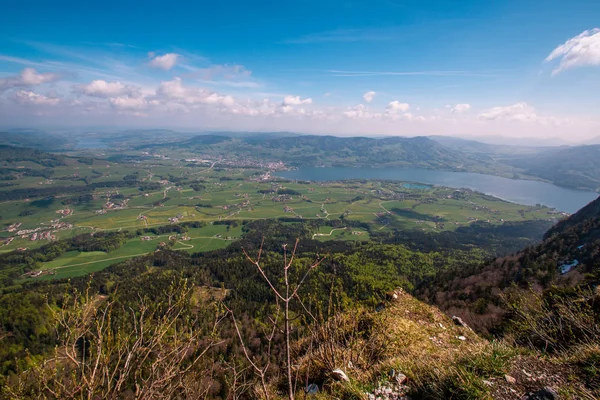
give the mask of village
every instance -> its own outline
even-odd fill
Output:
[[[28,229],[18,229],[22,227],[22,222],[17,222],[12,224],[7,227],[6,231],[15,235],[4,239],[2,244],[5,246],[9,245],[13,242],[15,238],[28,239],[31,241],[50,240],[56,240],[57,238],[56,234],[58,231],[71,229],[73,228],[73,224],[61,221],[62,218],[73,214],[73,210],[69,208],[56,210],[56,213],[61,215],[62,217],[58,219],[51,220],[49,224],[41,223],[39,227]]]

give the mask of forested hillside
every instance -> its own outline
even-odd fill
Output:
[[[322,136],[302,135],[283,137],[277,137],[269,135],[261,135],[246,137],[231,137],[214,134],[199,135],[182,142],[140,146],[139,149],[149,150],[163,148],[194,150],[203,154],[225,154],[269,160],[285,160],[287,164],[294,166],[394,166],[419,167],[437,169],[508,173],[512,168],[496,164],[487,154],[469,154],[446,147],[426,137],[407,138],[403,137],[394,137],[378,139],[363,137],[344,138],[332,136]]]
[[[586,189],[590,189],[598,191],[600,188],[600,145],[565,147],[548,149],[542,152],[524,157],[519,157],[512,159],[508,158],[502,161],[521,169],[527,174],[543,178],[561,186]]]
[[[423,285],[420,289],[422,296],[450,313],[459,314],[473,326],[484,332],[494,332],[504,329],[507,318],[511,316],[509,306],[505,300],[511,292],[527,291],[531,288],[539,293],[552,288],[565,289],[579,287],[594,287],[600,283],[600,197],[569,218],[558,223],[545,234],[543,242],[537,245],[528,247],[514,254],[496,259],[492,262],[466,270],[450,270],[443,272],[431,281]]]
[[[27,129],[12,129],[5,131],[0,131],[0,145],[6,145],[30,148],[47,151],[58,150],[63,150],[68,147],[68,139],[64,137],[41,130]]]

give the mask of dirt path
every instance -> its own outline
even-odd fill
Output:
[[[51,268],[51,269],[55,270],[72,267],[87,265],[100,262],[109,261],[126,258],[130,258],[142,256],[149,254],[148,251],[147,253],[143,253],[131,255],[122,256],[104,259],[86,262],[82,263],[74,264],[63,266]]]
[[[383,205],[383,202],[380,202],[379,205],[386,213],[391,214],[391,211],[387,210]]]
[[[184,243],[180,241],[177,241],[177,243],[182,244],[180,245],[186,246],[188,246],[184,248],[186,249],[190,249],[194,248],[194,245]]]
[[[334,231],[339,230],[343,230],[348,229],[345,227],[343,228],[335,228],[331,230],[329,234],[328,234],[319,233],[313,234],[312,239],[313,239],[317,236],[330,236],[332,235]]]

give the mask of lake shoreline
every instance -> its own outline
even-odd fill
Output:
[[[273,175],[286,179],[316,181],[376,180],[404,182],[438,186],[459,189],[470,189],[506,201],[517,204],[532,205],[541,204],[557,210],[569,213],[573,213],[598,197],[598,193],[591,191],[572,189],[537,180],[521,179],[515,179],[473,172],[460,172],[428,169],[422,168],[406,168],[318,167],[308,167],[278,172]]]
[[[356,168],[360,168],[377,170],[396,169],[420,169],[424,170],[450,172],[474,174],[488,176],[492,176],[519,181],[531,181],[547,183],[561,188],[585,192],[595,193],[600,196],[600,188],[594,189],[587,187],[582,187],[566,186],[554,183],[554,182],[537,176],[520,174],[519,177],[509,176],[509,174],[497,173],[489,173],[474,171],[468,171],[463,169],[453,168],[437,168],[420,167],[398,166],[375,166],[365,165],[351,166],[340,165],[336,166],[301,167],[291,167],[283,171],[293,171],[308,168],[322,169],[335,168],[347,168],[351,169]]]

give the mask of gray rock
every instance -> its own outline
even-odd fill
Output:
[[[310,395],[317,394],[319,391],[319,389],[317,385],[313,383],[312,383],[305,387],[305,392]]]
[[[331,374],[332,378],[338,381],[350,382],[348,381],[350,381],[348,377],[345,372],[340,369],[336,369],[331,372]]]
[[[455,324],[456,325],[463,327],[468,328],[468,326],[461,318],[457,316],[453,316],[452,319],[452,320]]]
[[[513,377],[509,375],[506,375],[504,376],[506,381],[510,384],[514,384],[516,383],[516,379]]]
[[[531,392],[526,395],[523,398],[523,400],[558,400],[559,398],[558,394],[551,388],[547,387],[534,392]]]
[[[398,385],[402,385],[407,380],[407,376],[401,373],[397,373],[395,376],[395,380]]]

